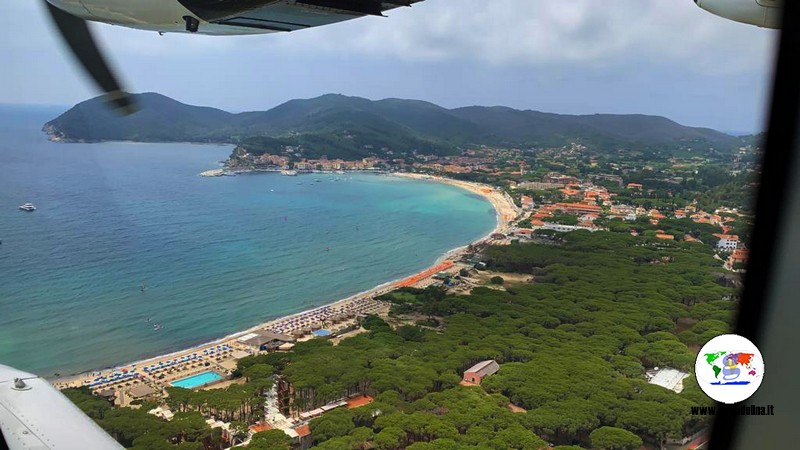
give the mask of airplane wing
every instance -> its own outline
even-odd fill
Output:
[[[9,450],[52,450],[61,449],[70,450],[103,449],[115,450],[124,448],[47,381],[35,375],[0,364],[0,445],[3,449],[3,438]]]
[[[422,0],[222,0],[179,0],[182,5],[202,20],[215,24],[256,29],[264,31],[292,31],[339,22],[369,15],[382,16],[384,11],[403,6],[409,6]]]

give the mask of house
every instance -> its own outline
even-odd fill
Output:
[[[656,234],[656,238],[666,240],[674,240],[674,236],[673,235],[665,234]]]
[[[611,215],[622,216],[633,215],[635,221],[635,208],[629,205],[612,205],[609,211]]]
[[[480,384],[486,376],[496,373],[499,369],[499,364],[494,360],[486,360],[476,364],[464,372],[463,379],[466,382],[476,384]]]
[[[579,190],[573,189],[569,187],[564,188],[559,191],[566,197],[577,197],[581,195],[581,191]]]
[[[574,225],[566,225],[555,223],[545,222],[541,228],[543,229],[552,230],[557,232],[566,233],[578,230],[587,230],[591,232],[598,231],[600,228],[594,226]]]
[[[717,249],[724,250],[733,250],[738,249],[739,239],[738,235],[714,234],[714,236],[720,239],[717,244]]]
[[[294,432],[297,434],[296,442],[299,446],[299,450],[305,450],[311,447],[313,443],[313,439],[311,436],[310,426],[307,424],[305,424],[294,428]]]
[[[258,433],[260,432],[272,430],[273,428],[270,424],[264,421],[262,421],[250,426],[249,425],[249,430],[253,433]]]
[[[576,214],[574,215],[592,213],[598,214],[602,213],[602,209],[600,206],[577,203],[555,203],[553,210],[561,210],[569,214]]]
[[[749,255],[749,251],[744,249],[738,249],[733,251],[730,257],[731,264],[738,263],[742,263],[747,262]]]
[[[167,421],[171,421],[175,414],[166,406],[161,406],[154,409],[148,411],[149,414],[156,416]]]
[[[518,229],[513,232],[514,237],[530,239],[532,236],[533,230],[531,229]]]
[[[732,270],[736,270],[740,268],[735,265],[740,264],[746,264],[749,256],[749,251],[744,249],[735,249],[731,254],[727,260],[725,264],[725,268]]]
[[[534,204],[533,199],[532,197],[523,195],[522,197],[521,195],[521,201],[522,207],[523,209],[527,209],[529,210],[534,208]]]
[[[635,189],[641,191],[643,187],[642,184],[636,183],[628,183],[626,187],[628,188],[626,189]]]

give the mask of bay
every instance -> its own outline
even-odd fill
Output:
[[[49,142],[40,126],[61,111],[54,108],[0,106],[0,363],[43,375],[64,374],[122,363],[199,344],[277,317],[331,302],[418,271],[434,263],[444,252],[487,235],[497,222],[488,201],[452,186],[369,174],[318,174],[290,177],[272,173],[214,178],[198,177],[201,171],[218,167],[232,147],[221,145],[117,143],[69,144]],[[24,202],[33,202],[39,210],[28,214],[16,208]]]

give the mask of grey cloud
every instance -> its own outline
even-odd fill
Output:
[[[451,106],[474,104],[498,104],[568,113],[635,112],[661,114],[686,123],[728,129],[752,129],[760,124],[776,33],[724,20],[698,9],[690,0],[428,0],[412,7],[390,11],[387,18],[368,17],[326,27],[282,34],[235,37],[217,37],[147,32],[100,24],[94,26],[108,54],[135,91],[156,90],[184,101],[232,109],[265,109],[288,99],[334,92],[377,98],[393,96],[422,98]],[[0,71],[0,102],[73,103],[94,94],[94,87],[73,64],[40,10],[39,1],[10,0],[0,18],[0,58],[6,70]]]

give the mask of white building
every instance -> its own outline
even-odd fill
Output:
[[[720,239],[717,245],[717,249],[724,250],[734,250],[738,248],[739,241],[739,237],[736,235],[719,235]]]
[[[683,389],[682,380],[689,376],[689,374],[673,368],[666,368],[660,369],[657,367],[652,370],[646,372],[646,376],[650,384],[654,384],[671,390],[679,394]]]
[[[563,232],[565,233],[577,230],[587,230],[591,232],[598,231],[600,228],[596,228],[580,226],[566,225],[546,222],[541,228],[558,232]]]

